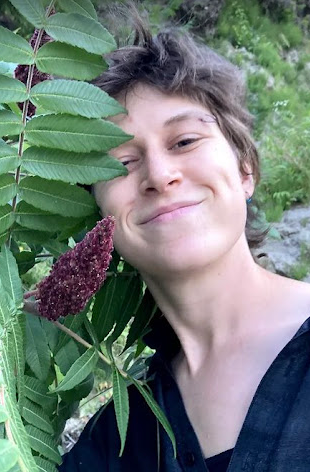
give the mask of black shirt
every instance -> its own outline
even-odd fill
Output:
[[[228,468],[231,457],[234,449],[230,449],[211,457],[205,460],[209,472],[226,472]]]
[[[159,472],[206,472],[208,469],[192,426],[187,416],[180,392],[170,369],[169,356],[177,347],[177,340],[159,328],[157,334],[158,352],[153,356],[149,375],[155,374],[150,383],[155,398],[166,414],[174,431],[177,444],[177,459],[174,458],[171,442],[161,426],[157,426],[155,418],[140,395],[134,387],[130,387],[130,413],[128,435],[123,456],[119,458],[120,445],[113,407],[111,403],[100,415],[100,412],[89,422],[76,446],[65,457],[61,472]],[[231,458],[227,472],[310,472],[310,318],[307,319],[295,335],[276,357],[261,381],[251,403]],[[157,431],[159,435],[160,449],[157,448]]]

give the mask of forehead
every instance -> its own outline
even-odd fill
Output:
[[[129,132],[137,127],[141,128],[152,125],[152,128],[170,128],[179,123],[190,121],[194,121],[207,123],[216,121],[216,119],[212,114],[208,108],[198,103],[193,99],[175,94],[171,95],[165,94],[155,88],[140,84],[131,91],[122,97],[118,97],[119,102],[127,109],[127,114],[121,114],[111,118],[111,121],[120,126]]]

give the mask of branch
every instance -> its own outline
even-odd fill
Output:
[[[59,328],[61,330],[74,339],[81,344],[88,348],[92,348],[95,346],[93,346],[81,337],[76,333],[71,330],[57,321],[53,321],[53,324]],[[99,356],[103,361],[109,365],[113,363],[99,351],[98,352]]]
[[[54,320],[56,321],[51,321],[56,327],[81,344],[87,348],[92,348],[95,347],[76,333],[59,322],[60,321]],[[24,294],[24,308],[23,306],[24,311],[33,314],[37,316],[41,316],[39,311],[37,307],[37,301],[28,300],[29,298],[36,295],[37,290],[33,290],[28,292]],[[101,352],[97,349],[98,354],[101,359],[108,365],[114,365],[113,359],[112,361],[108,358]],[[128,374],[124,371],[122,369],[118,369],[120,373],[124,378],[128,378]]]
[[[22,119],[23,129],[19,136],[18,151],[18,155],[21,161],[23,153],[23,148],[25,133],[25,129],[26,123],[29,104],[29,98],[27,98],[23,104]],[[31,64],[29,67],[27,80],[26,87],[27,95],[30,94],[33,77],[35,64]],[[38,33],[34,47],[34,56],[36,55],[39,48],[43,33],[45,29],[40,29]],[[20,181],[20,174],[21,164],[16,168],[15,179],[17,186]],[[16,208],[17,198],[15,195],[12,202],[12,211],[14,212]]]

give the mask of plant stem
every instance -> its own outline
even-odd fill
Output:
[[[34,257],[37,258],[48,258],[53,257],[53,255],[49,253],[45,254],[38,254]]]
[[[10,425],[10,421],[9,419],[5,421],[5,429],[7,438],[12,444],[18,448],[14,440]],[[2,385],[0,389],[0,403],[5,409],[5,407],[4,386]],[[28,472],[28,470],[21,457],[19,455],[18,462],[19,466],[22,472]]]
[[[37,292],[37,290],[34,290],[24,293],[24,299],[27,299],[33,296],[35,296],[35,295]]]
[[[25,136],[25,129],[29,104],[29,98],[27,98],[23,104],[22,117],[23,130],[21,132],[19,136],[18,149],[18,154],[20,163],[16,170],[15,175],[15,180],[17,185],[19,184],[21,175],[21,161],[23,153],[23,147]],[[29,66],[26,86],[26,90],[28,97],[30,93],[33,78],[35,63],[34,63]],[[35,58],[41,43],[42,38],[44,30],[43,28],[39,30],[33,49]],[[15,196],[12,201],[12,212],[14,213],[16,209],[17,201],[17,196]],[[52,9],[54,4],[54,0],[52,0],[50,4],[47,9],[46,16],[48,17]],[[12,233],[10,233],[9,242],[9,246],[11,246]]]
[[[88,342],[76,333],[57,321],[52,321],[55,326],[59,329],[78,342],[87,348],[93,348],[94,346]],[[35,306],[35,302],[25,302],[24,307],[25,311],[27,311],[38,316],[40,316],[39,312]],[[98,355],[104,362],[110,366],[114,364],[110,359],[106,357],[103,353],[98,350]],[[33,290],[25,293],[23,298],[26,300],[37,293],[37,290]],[[124,378],[128,378],[128,374],[124,371],[122,369],[118,369],[121,374]],[[26,308],[26,303],[33,304],[33,309]]]
[[[125,277],[132,276],[137,276],[138,274],[138,272],[137,271],[125,272],[127,271],[117,272],[111,271],[107,271],[106,274],[108,276],[127,276]]]
[[[57,321],[53,321],[53,324],[59,328],[61,330],[81,344],[88,348],[93,348],[94,346],[89,343],[81,337],[76,333],[71,330]],[[113,362],[105,356],[104,355],[104,354],[99,351],[98,350],[98,354],[101,359],[107,364],[111,366],[112,364],[113,366]],[[128,377],[127,373],[124,371],[120,369],[118,369],[122,376],[126,378]]]
[[[25,135],[25,129],[29,104],[29,98],[27,98],[23,104],[22,117],[23,130],[20,134],[19,138],[18,149],[18,155],[20,160],[22,159],[23,151],[23,147]],[[31,64],[29,67],[26,86],[27,95],[30,94],[33,77],[35,64]],[[35,57],[39,48],[43,33],[44,29],[40,29],[38,33],[34,47],[34,55]],[[20,181],[20,174],[21,164],[16,168],[15,179],[17,186]],[[17,198],[15,195],[12,202],[12,211],[14,212],[16,208]]]
[[[74,339],[81,344],[88,348],[93,348],[93,346],[81,337],[76,333],[71,330],[57,321],[52,322],[61,330]],[[113,364],[112,363],[111,361],[100,352],[98,351],[99,356],[103,361],[109,365]]]

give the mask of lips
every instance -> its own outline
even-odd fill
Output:
[[[153,220],[159,216],[172,212],[179,209],[188,207],[196,205],[200,203],[200,201],[191,201],[189,202],[180,202],[176,203],[166,206],[161,207],[157,209],[146,217],[140,224],[145,224]]]

